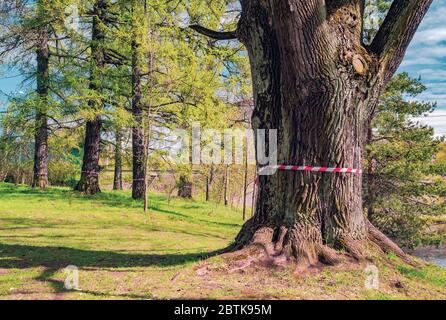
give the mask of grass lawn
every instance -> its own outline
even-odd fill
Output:
[[[241,226],[241,214],[219,205],[174,199],[169,202],[164,196],[150,195],[150,214],[144,214],[141,209],[141,203],[130,199],[128,192],[108,192],[92,197],[85,197],[64,188],[53,188],[45,192],[36,191],[26,187],[0,184],[0,299],[187,299],[191,298],[268,299],[446,299],[446,270],[427,265],[419,268],[413,268],[405,265],[393,258],[378,264],[380,275],[380,290],[367,290],[364,285],[367,275],[364,271],[365,265],[359,265],[345,270],[338,268],[326,268],[314,274],[298,275],[290,269],[265,270],[253,268],[234,271],[228,270],[217,252],[231,243]],[[65,269],[69,264],[79,268],[79,291],[68,291],[64,289]]]

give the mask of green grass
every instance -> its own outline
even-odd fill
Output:
[[[444,288],[446,288],[446,273],[442,272],[438,268],[426,267],[422,269],[418,269],[405,265],[401,265],[397,267],[399,272],[413,279],[417,279],[428,282],[433,285]]]
[[[150,195],[150,214],[144,214],[141,201],[132,201],[128,192],[110,192],[91,197],[86,197],[63,188],[53,188],[45,192],[33,190],[27,187],[0,184],[0,268],[9,271],[6,275],[0,276],[0,294],[4,296],[13,293],[11,289],[36,285],[60,274],[61,270],[70,264],[89,271],[98,270],[99,281],[114,281],[103,276],[103,271],[109,269],[117,272],[134,270],[157,274],[163,271],[163,278],[173,276],[176,270],[213,255],[232,241],[241,225],[241,215],[219,205],[173,199],[170,203],[164,196]]]
[[[327,268],[320,272],[303,276],[295,274],[292,269],[274,270],[255,269],[229,273],[222,259],[218,255],[219,251],[231,243],[242,225],[241,213],[219,205],[195,201],[173,199],[169,202],[166,197],[159,195],[150,195],[150,214],[145,214],[141,208],[143,203],[131,200],[129,192],[107,192],[91,197],[86,197],[63,188],[52,188],[44,192],[33,190],[28,187],[0,184],[0,299],[176,299],[180,298],[311,299],[381,299],[446,298],[446,271],[432,266],[416,269],[404,265],[395,258],[391,259],[393,266],[387,262],[380,265],[382,285],[377,292],[364,289],[365,275],[360,265],[350,270]],[[75,264],[79,269],[80,291],[66,291],[63,287],[65,276],[64,267]],[[404,291],[393,286],[395,279],[404,282]]]

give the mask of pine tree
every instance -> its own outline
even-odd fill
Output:
[[[434,132],[432,128],[414,123],[410,118],[421,116],[432,112],[435,108],[435,104],[414,101],[414,98],[427,89],[418,79],[411,79],[406,72],[394,77],[387,86],[376,112],[369,133],[367,152],[367,179],[365,179],[365,202],[369,219],[388,235],[406,247],[413,247],[420,243],[430,217],[441,215],[446,211],[446,184],[438,175],[441,170],[434,162],[442,144],[442,140],[433,138]]]
[[[33,114],[34,122],[34,160],[32,186],[44,189],[48,186],[48,165],[49,151],[48,147],[49,125],[49,115],[54,111],[50,108],[54,103],[50,94],[52,74],[51,67],[52,48],[56,46],[59,36],[57,31],[63,27],[65,21],[64,12],[65,8],[70,5],[71,1],[63,2],[56,0],[39,0],[33,2],[4,0],[0,6],[0,59],[14,69],[18,70],[25,74],[29,74],[28,79],[34,79],[37,85],[34,95],[28,94],[28,99],[33,100],[34,106]],[[27,63],[32,55],[34,61],[31,65]],[[21,110],[30,112],[32,110]]]

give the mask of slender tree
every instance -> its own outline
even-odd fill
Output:
[[[300,0],[278,1],[241,0],[242,14],[236,32],[217,32],[198,26],[192,26],[197,31],[217,39],[238,39],[245,44],[250,58],[254,89],[255,107],[252,121],[254,129],[278,129],[278,160],[281,164],[362,168],[367,132],[381,93],[401,63],[407,47],[433,0],[394,0],[378,32],[369,47],[363,44],[363,24],[364,0]],[[337,264],[343,257],[337,250],[342,249],[358,260],[369,257],[373,248],[378,247],[387,252],[392,252],[405,259],[405,253],[373,226],[364,216],[361,175],[334,173],[280,172],[270,176],[261,176],[255,216],[244,225],[233,248],[241,249],[254,244],[264,246],[267,259],[295,261],[301,269],[320,263]]]
[[[229,170],[228,165],[225,166],[224,179],[224,205],[227,206],[228,206],[228,195],[229,177]]]
[[[131,27],[132,37],[131,41],[132,69],[132,112],[134,119],[134,124],[132,130],[132,156],[133,170],[132,193],[133,199],[144,199],[145,191],[146,172],[145,163],[145,151],[144,138],[143,119],[144,115],[142,95],[142,64],[144,61],[144,52],[142,46],[145,32],[144,23],[141,23],[141,19],[144,19],[144,13],[141,9],[143,5],[141,0],[132,0],[131,5]]]
[[[113,190],[123,190],[122,173],[122,142],[123,134],[122,129],[118,128],[116,131],[115,138],[115,160],[114,177]]]
[[[249,166],[248,165],[248,160],[246,156],[244,167],[244,178],[243,197],[243,221],[246,221],[246,217],[247,205],[246,200],[247,202],[247,198],[248,180],[248,170]]]
[[[206,176],[205,194],[205,198],[206,202],[209,202],[211,199],[211,191],[212,185],[214,181],[214,177],[215,171],[214,165],[211,165],[209,171]]]

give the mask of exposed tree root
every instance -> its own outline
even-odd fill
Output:
[[[404,253],[404,251],[400,248],[391,240],[380,231],[367,220],[367,225],[368,229],[369,239],[374,243],[382,250],[386,253],[393,253],[405,262],[409,264],[414,264],[410,257]]]
[[[329,247],[324,245],[320,245],[318,248],[319,254],[319,259],[321,263],[328,265],[335,265],[341,262],[342,259],[340,258],[339,253],[335,250]]]
[[[369,245],[368,241],[365,239],[358,240],[354,239],[351,236],[345,235],[338,240],[340,245],[342,249],[345,249],[347,253],[351,255],[355,260],[361,261],[370,258]]]
[[[350,236],[344,235],[338,239],[335,249],[323,243],[321,231],[316,227],[296,226],[290,229],[283,226],[278,228],[266,227],[256,229],[248,221],[237,240],[236,244],[230,248],[226,256],[230,262],[229,272],[239,271],[254,265],[269,267],[277,267],[294,264],[299,272],[314,268],[319,268],[323,266],[333,266],[345,263],[373,261],[375,257],[381,256],[385,253],[393,253],[407,263],[411,263],[410,258],[392,241],[367,221],[367,237],[363,239],[354,239]]]

